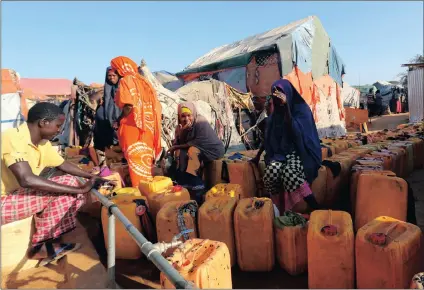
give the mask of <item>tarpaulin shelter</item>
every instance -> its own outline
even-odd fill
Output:
[[[160,83],[167,89],[171,91],[175,91],[181,87],[184,86],[184,82],[179,79],[173,74],[169,72],[165,71],[157,71],[159,72],[154,72],[153,74]]]
[[[346,107],[355,108],[359,108],[361,92],[357,89],[349,85],[348,83],[344,82],[343,84],[342,93],[343,105]]]
[[[25,96],[23,96],[20,84],[20,78],[18,73],[11,69],[1,69],[1,130],[2,132],[10,128],[16,128],[22,122],[26,119],[28,112]]]
[[[342,77],[345,73],[345,66],[320,21],[315,15],[278,28],[214,49],[175,75],[186,83],[194,80],[215,79],[225,82],[241,92],[251,92],[254,96],[263,97],[269,95],[272,83],[279,78],[289,79],[310,106],[313,112],[320,136],[336,136],[345,134],[344,112],[341,91],[343,85]]]

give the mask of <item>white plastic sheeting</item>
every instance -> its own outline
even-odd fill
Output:
[[[343,101],[343,105],[347,107],[359,108],[360,98],[360,91],[357,89],[350,86],[347,82],[343,82],[343,86],[341,94],[342,96]]]
[[[418,68],[408,72],[408,102],[410,118],[410,122],[413,123],[422,121],[424,118],[424,68]]]
[[[330,95],[322,90],[318,88],[318,91],[320,100],[316,106],[317,119],[316,125],[318,132],[319,138],[330,137],[335,137],[342,136],[346,135],[346,129],[345,120],[340,120],[340,116],[336,98],[336,87],[335,82],[331,89]]]
[[[153,74],[160,83],[167,89],[171,91],[175,91],[184,85],[184,82],[178,79],[174,74],[164,71],[160,71],[158,72],[154,72]]]
[[[2,132],[10,128],[15,128],[19,126],[23,121],[23,117],[21,114],[20,95],[17,91],[16,93],[1,94],[1,132]]]

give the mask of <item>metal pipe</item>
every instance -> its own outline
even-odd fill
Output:
[[[108,220],[108,246],[107,251],[108,255],[107,257],[108,277],[109,281],[108,282],[108,286],[111,290],[116,288],[115,277],[115,261],[116,263],[115,254],[115,232],[116,234],[115,227],[115,217],[113,214],[109,213]]]
[[[193,289],[194,285],[185,280],[180,274],[162,255],[157,248],[140,233],[135,227],[125,216],[114,203],[109,200],[99,192],[96,189],[92,188],[90,192],[99,199],[100,202],[108,209],[110,213],[118,219],[124,226],[126,230],[139,246],[142,252],[159,270],[165,274],[165,275],[175,287],[177,289]],[[80,182],[84,183],[84,179],[79,178]],[[109,257],[108,262],[109,264]]]

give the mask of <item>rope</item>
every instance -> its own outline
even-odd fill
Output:
[[[177,209],[177,219],[178,227],[185,241],[186,240],[190,239],[190,238],[188,234],[188,230],[186,226],[184,217],[184,213],[186,213],[190,214],[193,219],[195,219],[197,214],[198,209],[198,205],[195,201],[191,201],[184,204]]]

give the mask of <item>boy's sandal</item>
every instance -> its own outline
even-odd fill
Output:
[[[54,248],[52,243],[45,243],[48,255],[48,257],[43,259],[38,263],[37,267],[41,267],[46,265],[52,262],[60,260],[63,257],[69,253],[70,253],[81,248],[81,244],[79,243],[60,243],[60,248],[56,250]]]

